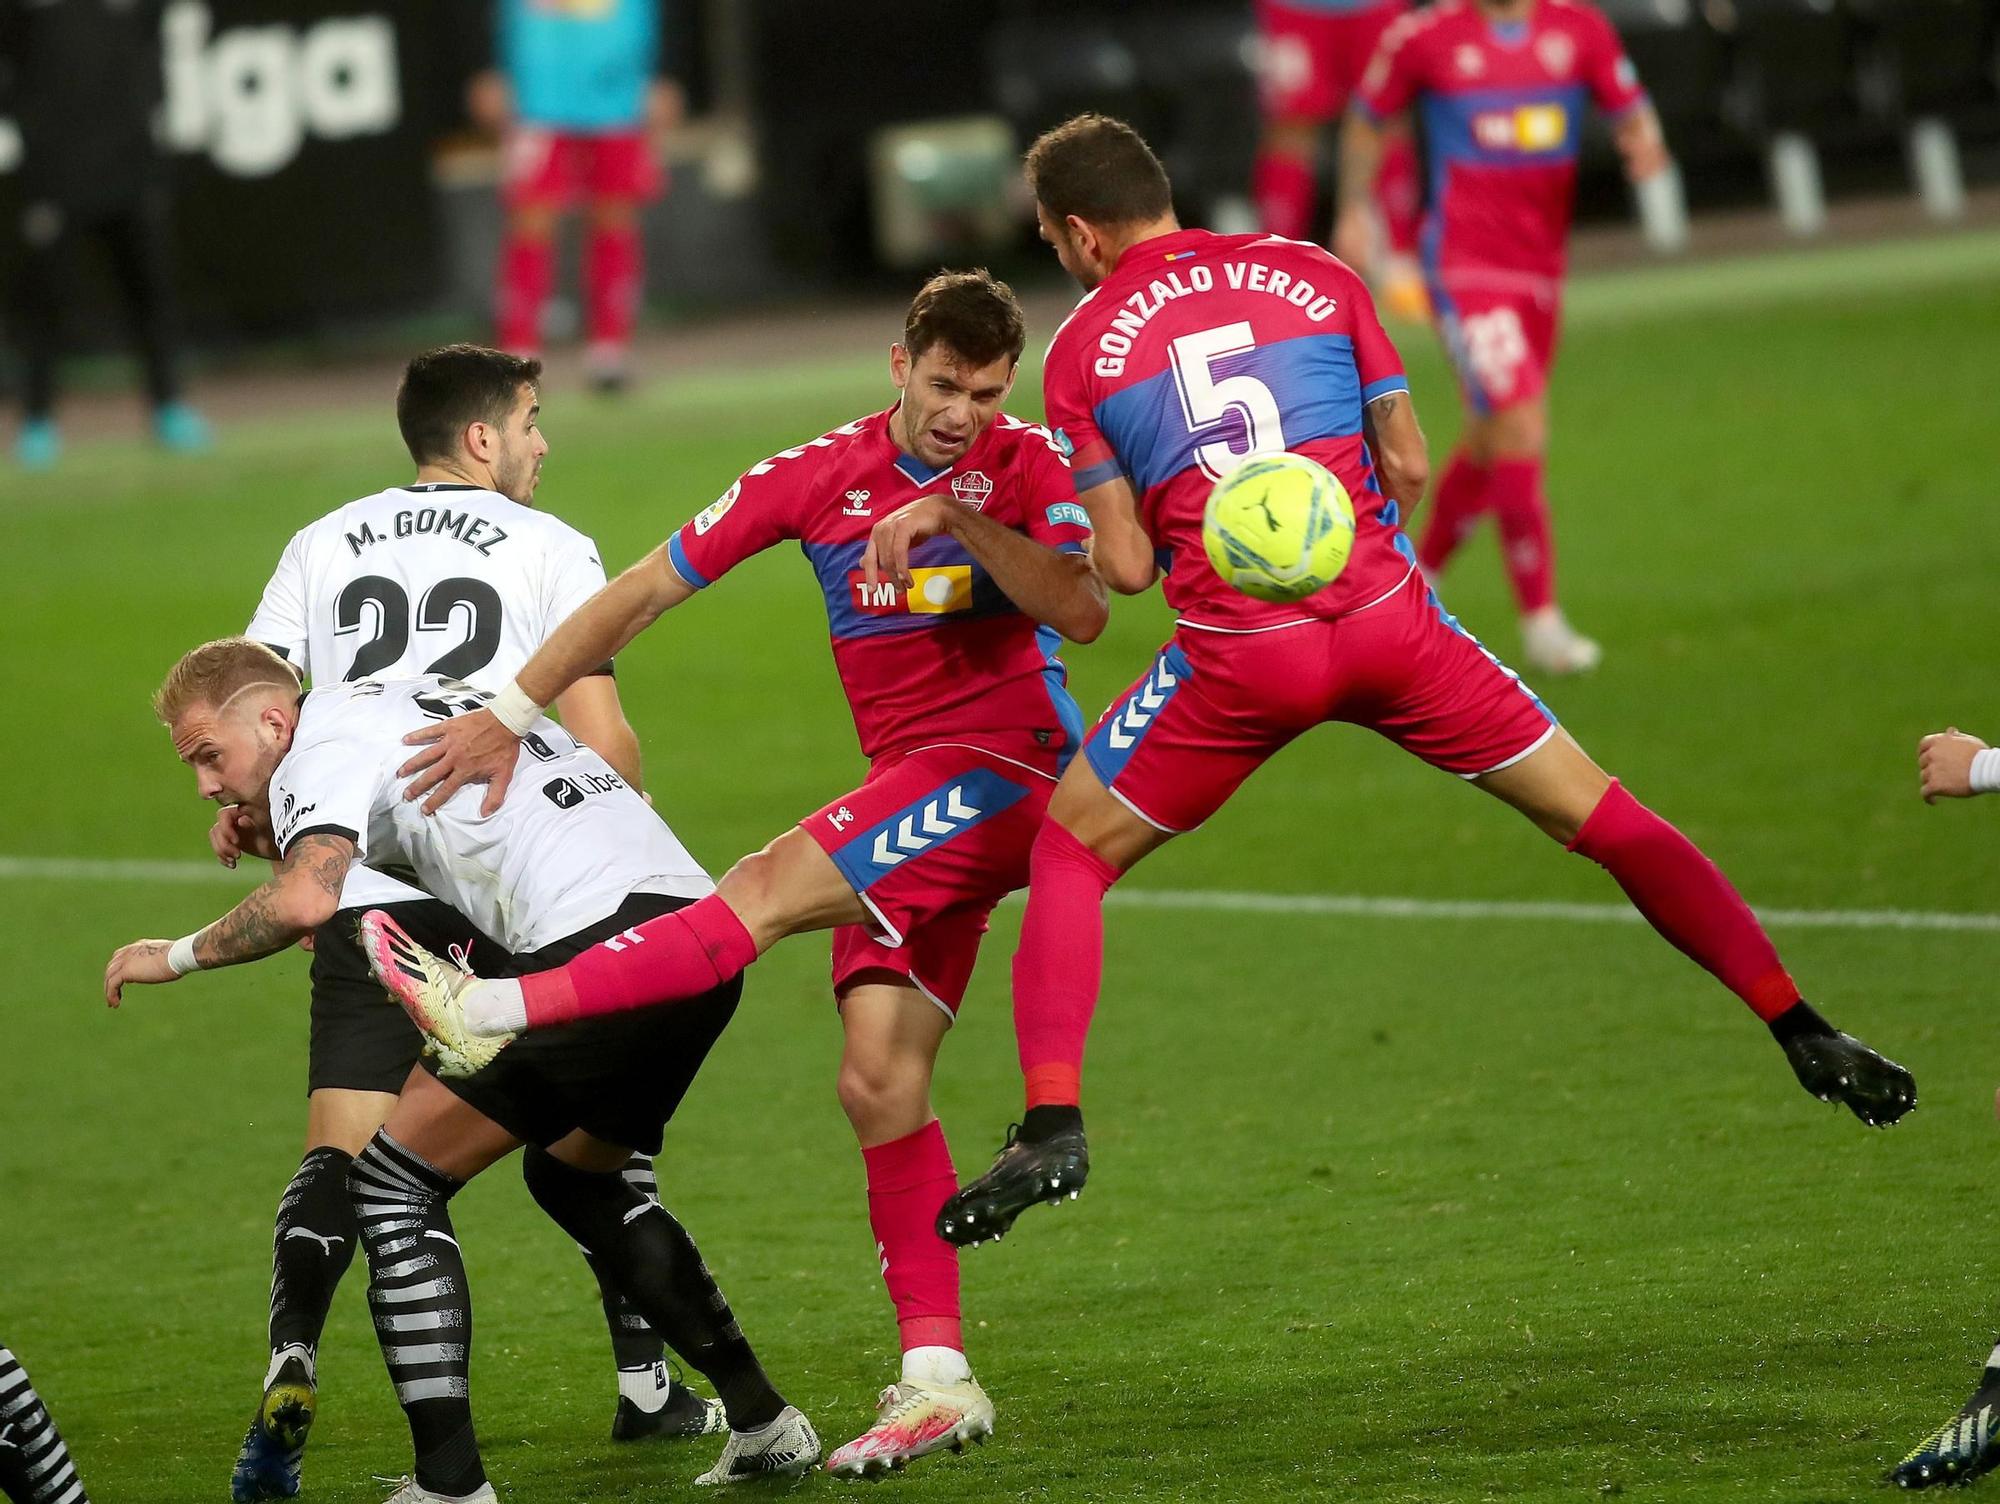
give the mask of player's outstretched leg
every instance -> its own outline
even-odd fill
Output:
[[[469,1394],[472,1312],[464,1264],[447,1209],[449,1199],[463,1184],[398,1144],[385,1130],[379,1132],[352,1164],[349,1186],[370,1271],[369,1304],[381,1349],[411,1431],[415,1455],[414,1475],[393,1497],[395,1504],[421,1504],[434,1498],[488,1504],[496,1498],[483,1470],[472,1422]]]
[[[1074,1198],[1086,1184],[1090,1163],[1080,1107],[1080,1074],[1087,1036],[1101,986],[1104,896],[1123,873],[1173,834],[1142,820],[1109,792],[1081,756],[1064,773],[1031,854],[1028,901],[1013,969],[1016,1034],[1026,1091],[1026,1111],[987,1171],[949,1200],[937,1217],[937,1231],[946,1241],[966,1247],[1003,1236],[1026,1207]]]
[[[1871,1127],[1893,1124],[1916,1105],[1916,1086],[1909,1071],[1826,1022],[1801,996],[1761,924],[1724,874],[1688,838],[1602,772],[1565,733],[1557,731],[1543,746],[1511,767],[1477,779],[1480,786],[1511,803],[1570,850],[1603,866],[1658,933],[1729,988],[1771,1029],[1803,1087],[1821,1101],[1840,1102]]]
[[[480,1068],[519,1032],[697,998],[739,976],[765,948],[787,935],[865,921],[869,917],[852,887],[823,849],[795,826],[764,849],[736,863],[712,894],[588,948],[564,965],[518,978],[480,979],[460,965],[442,960],[411,939],[389,916],[373,909],[362,918],[361,937],[372,971],[435,1045],[443,1074],[457,1076]]]
[[[736,1482],[751,1477],[804,1473],[820,1460],[820,1445],[810,1423],[774,1389],[688,1233],[660,1203],[641,1195],[619,1176],[575,1169],[540,1148],[527,1149],[523,1176],[536,1201],[561,1228],[603,1263],[613,1279],[680,1356],[712,1383],[727,1413],[731,1435],[717,1464],[694,1481],[704,1484]]]
[[[329,1144],[309,1150],[281,1198],[275,1223],[269,1330],[270,1358],[259,1403],[231,1475],[231,1496],[235,1503],[296,1497],[300,1491],[303,1453],[316,1412],[316,1349],[335,1290],[353,1258],[359,1233],[346,1183],[353,1156]]]
[[[689,1389],[666,1358],[662,1340],[635,1305],[623,1295],[602,1261],[585,1249],[583,1254],[598,1283],[617,1368],[619,1394],[611,1429],[612,1440],[624,1442],[652,1439],[683,1439],[722,1432],[728,1424],[720,1402],[700,1396]],[[620,1174],[637,1195],[658,1203],[656,1170],[650,1156],[634,1153]]]
[[[1962,1484],[2000,1465],[2000,1345],[1989,1357],[1978,1387],[1955,1415],[1925,1437],[1890,1471],[1889,1480],[1905,1489],[1920,1489],[1942,1484]]]
[[[0,1492],[13,1504],[88,1504],[84,1487],[56,1425],[19,1362],[5,1346],[0,1346]]]

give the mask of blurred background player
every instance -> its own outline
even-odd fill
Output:
[[[1977,1387],[1958,1412],[1927,1436],[1898,1463],[1889,1476],[1898,1486],[1909,1489],[1968,1482],[2000,1465],[2000,1343],[1996,1343],[1987,1359]],[[1969,798],[1980,794],[2000,792],[2000,750],[1951,726],[1944,731],[1925,736],[1919,743],[1920,796],[1929,804],[1943,798]],[[1996,1094],[1996,1115],[2000,1115],[2000,1094]]]
[[[162,97],[161,0],[0,0],[0,79],[11,79],[5,104],[17,120],[23,140],[20,282],[13,301],[24,363],[23,422],[15,443],[15,459],[27,469],[48,469],[60,458],[61,440],[54,413],[65,316],[79,297],[76,259],[92,242],[101,247],[141,358],[156,440],[171,451],[199,452],[211,441],[206,422],[182,399],[169,234],[168,169],[153,137],[153,119]]]
[[[1319,214],[1319,166],[1326,132],[1344,116],[1355,88],[1387,28],[1409,9],[1409,0],[1255,0],[1263,128],[1254,165],[1253,194],[1263,229],[1290,239],[1317,240],[1326,232]],[[1386,308],[1399,317],[1414,320],[1427,316],[1429,306],[1416,260],[1422,194],[1412,131],[1400,124],[1385,128],[1384,153],[1375,192],[1382,222],[1365,260],[1355,266],[1373,281]]]
[[[1583,0],[1444,0],[1393,25],[1363,79],[1343,131],[1335,251],[1347,260],[1368,254],[1391,126],[1414,108],[1422,122],[1429,181],[1421,254],[1434,316],[1462,385],[1465,415],[1459,442],[1438,485],[1417,553],[1434,581],[1483,514],[1497,518],[1503,559],[1520,614],[1523,656],[1529,667],[1552,676],[1589,671],[1601,660],[1601,647],[1569,626],[1557,602],[1553,530],[1544,479],[1548,432],[1547,386],[1558,340],[1561,289],[1586,98],[1607,114],[1629,178],[1642,181],[1666,168],[1669,161],[1655,115],[1610,22]]]
[[[1159,580],[1180,621],[1148,672],[1112,703],[1064,773],[1033,851],[1029,895],[1014,967],[1015,1022],[1027,1097],[1024,1119],[987,1173],[946,1204],[938,1230],[960,1245],[1003,1234],[1024,1207],[1081,1189],[1089,1164],[1079,1104],[1081,1063],[1103,973],[1103,899],[1124,872],[1168,841],[1202,825],[1273,755],[1317,724],[1355,723],[1506,803],[1565,849],[1601,865],[1660,936],[1709,971],[1769,1027],[1801,1084],[1818,1099],[1842,1102],[1871,1127],[1892,1124],[1916,1103],[1911,1074],[1830,1025],[1804,1000],[1757,918],[1707,855],[1588,758],[1537,697],[1447,614],[1412,563],[1399,512],[1422,498],[1429,462],[1401,364],[1356,273],[1316,246],[1180,228],[1165,170],[1135,130],[1105,116],[1083,115],[1044,134],[1026,159],[1044,238],[1087,294],[1052,342],[1043,374],[1048,419],[1071,449],[1079,499],[1094,528],[1093,563],[1112,590],[1139,595]],[[1353,553],[1335,582],[1294,605],[1270,605],[1234,591],[1209,566],[1202,542],[1203,508],[1215,480],[1254,453],[1301,452],[1331,469],[1357,503]]]
[[[89,1504],[84,1487],[53,1419],[18,1360],[4,1345],[0,1345],[0,1491],[11,1504]]]
[[[1026,338],[1022,309],[1006,285],[981,271],[939,274],[918,291],[889,364],[899,402],[757,464],[678,532],[570,618],[491,707],[445,724],[411,792],[442,801],[469,778],[490,781],[489,807],[508,784],[520,745],[499,713],[525,695],[536,705],[751,556],[785,541],[800,541],[823,592],[835,661],[869,765],[868,779],[733,866],[712,896],[636,934],[645,943],[597,947],[559,973],[467,988],[457,1007],[488,1036],[698,996],[789,934],[834,928],[833,985],[844,1041],[837,1090],[864,1158],[869,1215],[898,1324],[902,1373],[879,1397],[877,1421],[828,1459],[836,1473],[867,1476],[991,1433],[995,1414],[964,1353],[957,1251],[935,1232],[936,1213],[956,1188],[955,1167],[930,1095],[937,1056],[966,991],[994,905],[1022,884],[1047,798],[1083,731],[1057,650],[1061,639],[1094,640],[1108,617],[1106,594],[1083,555],[1089,536],[1067,465],[1047,431],[1002,413]]]
[[[473,119],[503,139],[505,236],[499,261],[497,300],[498,342],[516,354],[536,354],[542,348],[542,320],[556,279],[556,228],[563,213],[582,202],[587,226],[582,258],[587,368],[591,382],[600,391],[620,390],[630,378],[629,349],[643,296],[645,256],[639,215],[665,188],[655,137],[681,120],[684,95],[663,61],[663,0],[497,0],[495,67],[475,77],[468,92]]]
[[[302,528],[286,546],[247,630],[315,686],[443,671],[478,688],[496,689],[605,579],[595,543],[534,503],[548,444],[540,426],[539,364],[495,350],[460,343],[425,352],[408,362],[397,392],[397,421],[416,473],[411,481],[346,503]],[[363,865],[349,872],[338,914],[317,929],[313,945],[306,1151],[279,1204],[274,1231],[268,1359],[260,1402],[235,1465],[231,1491],[238,1502],[298,1493],[304,1449],[317,1410],[318,1347],[333,1297],[359,1242],[346,1184],[352,1162],[387,1119],[418,1061],[422,1037],[401,1011],[387,1006],[355,938],[362,911],[384,907],[438,948],[493,946],[451,905]],[[613,1439],[705,1435],[723,1426],[720,1408],[670,1378],[660,1340],[593,1258],[618,1372]],[[604,758],[634,790],[641,787],[640,751],[607,660],[569,689],[555,707],[570,734]],[[210,845],[232,868],[265,831],[248,809],[219,810]],[[625,1173],[643,1194],[655,1191],[652,1162],[637,1155]]]

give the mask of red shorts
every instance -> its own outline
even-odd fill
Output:
[[[1260,40],[1259,83],[1265,114],[1274,119],[1325,122],[1341,117],[1385,30],[1409,9],[1409,0],[1388,0],[1351,13],[1339,14],[1285,4],[1280,0],[1257,0],[1256,17]]]
[[[828,853],[873,917],[871,925],[838,927],[833,943],[833,980],[836,993],[859,972],[876,968],[901,975],[954,1017],[963,997],[993,906],[1027,881],[1029,854],[1055,784],[1057,760],[1031,743],[1005,752],[970,744],[942,744],[880,759],[863,785],[800,823],[803,829]]]
[[[649,201],[659,195],[665,184],[664,171],[647,132],[642,129],[602,134],[573,134],[532,126],[519,126],[508,134],[504,155],[503,202],[514,208],[568,208],[580,199]]]
[[[1552,285],[1544,291],[1477,284],[1470,287],[1432,278],[1430,291],[1439,329],[1471,410],[1482,415],[1537,398],[1546,391],[1559,337],[1560,321],[1559,289]]]
[[[1159,829],[1180,833],[1202,824],[1266,760],[1311,726],[1333,720],[1371,728],[1432,765],[1469,779],[1511,765],[1543,744],[1555,730],[1555,718],[1535,695],[1449,615],[1413,568],[1410,579],[1383,601],[1337,618],[1258,633],[1223,634],[1182,626],[1146,674],[1115,702],[1087,739],[1084,752],[1097,776],[1128,808]]]

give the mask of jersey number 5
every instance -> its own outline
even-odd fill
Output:
[[[1197,445],[1194,456],[1203,473],[1218,481],[1254,455],[1281,452],[1286,446],[1279,406],[1269,387],[1255,376],[1241,373],[1217,378],[1212,367],[1218,360],[1250,352],[1256,347],[1250,323],[1241,321],[1177,337],[1170,345],[1170,358],[1184,418],[1190,434],[1198,434],[1238,413],[1243,424],[1248,446],[1238,451],[1225,438]]]
[[[486,666],[492,659],[501,638],[502,608],[498,592],[486,581],[456,576],[437,582],[421,597],[414,623],[418,632],[448,632],[459,619],[465,623],[465,639],[419,671],[462,680]],[[335,624],[338,635],[360,632],[366,623],[364,607],[373,606],[374,635],[360,647],[344,679],[354,681],[375,675],[399,662],[409,648],[412,618],[408,594],[396,580],[380,576],[361,576],[348,583],[336,600]]]

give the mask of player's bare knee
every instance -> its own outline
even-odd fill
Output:
[[[1538,458],[1544,453],[1547,443],[1547,421],[1545,409],[1538,400],[1499,410],[1488,421],[1491,458]]]
[[[915,1131],[931,1118],[927,1074],[912,1070],[898,1056],[851,1056],[843,1060],[835,1087],[842,1108],[861,1141],[868,1144],[887,1142]]]

